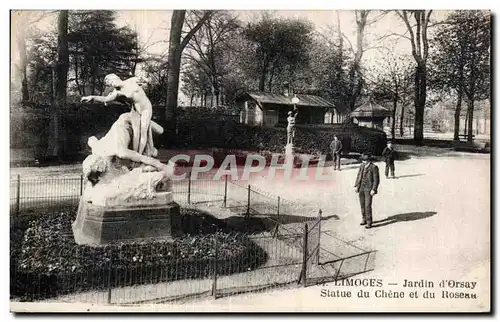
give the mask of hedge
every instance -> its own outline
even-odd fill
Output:
[[[253,126],[241,124],[230,118],[222,119],[218,115],[185,113],[178,118],[177,125],[178,129],[177,138],[177,147],[204,148],[216,147],[228,149],[243,149],[256,151],[283,152],[286,141],[286,128],[280,127],[273,127]],[[343,142],[343,153],[356,152],[361,153],[366,152],[376,155],[380,155],[385,147],[387,139],[386,135],[383,131],[351,125],[338,125],[327,128],[323,126],[297,126],[295,144],[299,152],[314,154],[329,154],[329,146],[335,134]]]
[[[99,246],[77,245],[74,241],[70,226],[76,216],[76,211],[71,211],[58,213],[44,214],[30,222],[27,229],[23,232],[16,228],[11,229],[11,297],[17,297],[23,301],[32,301],[78,291],[105,289],[109,286],[126,286],[194,278],[208,278],[212,276],[215,256],[215,239],[217,239],[217,274],[223,275],[241,272],[256,268],[267,260],[267,254],[259,247],[243,234],[235,234],[217,219],[197,210],[182,208],[181,213],[183,226],[190,234],[172,241],[152,240],[129,242],[120,242]],[[194,216],[197,220],[191,221]]]
[[[260,152],[265,151],[282,153],[286,142],[286,130],[283,126],[273,127],[252,126],[239,123],[239,116],[221,111],[214,112],[194,110],[188,111],[179,110],[177,118],[177,137],[174,143],[164,135],[155,138],[155,143],[158,147],[201,148],[243,149]],[[375,155],[381,155],[386,141],[386,135],[383,131],[351,125],[319,126],[302,126],[298,125],[296,133],[296,146],[301,152],[313,154],[325,154],[329,152],[329,145],[333,138],[336,133],[343,142],[344,153],[355,152],[368,152]],[[68,153],[73,154],[87,150],[86,141],[91,135],[103,136],[120,114],[130,109],[122,105],[104,107],[100,105],[89,105],[81,106],[77,104],[72,107],[64,116],[68,146]],[[22,148],[39,147],[39,155],[47,145],[48,131],[48,117],[45,112],[33,112],[11,113],[11,148]]]

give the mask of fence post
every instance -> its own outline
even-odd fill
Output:
[[[247,195],[248,193],[247,202],[247,207],[246,216],[248,217],[250,214],[250,197],[251,187],[252,186],[248,185],[248,191]]]
[[[280,218],[279,220],[280,210],[280,196],[278,196],[277,199],[277,212],[276,225],[275,229],[273,233],[273,238],[277,236],[279,230]]]
[[[17,186],[16,203],[16,217],[19,221],[20,209],[20,191],[21,183],[20,174],[18,174],[17,177]]]
[[[84,181],[83,179],[83,175],[81,175],[80,178],[80,195],[83,195],[83,185]]]
[[[227,205],[227,195],[228,179],[228,175],[226,175],[225,178],[224,196],[223,207],[225,208]]]
[[[187,200],[188,204],[191,204],[191,176],[192,172],[190,171],[189,170],[188,183],[188,193]]]
[[[108,275],[108,289],[107,304],[111,304],[112,292],[111,282],[112,270],[112,264],[111,260],[109,264]]]
[[[218,249],[217,236],[215,233],[214,248],[214,259],[212,267],[213,267],[213,280],[212,291],[212,295],[214,299],[217,299],[217,267],[218,253]]]
[[[299,277],[298,283],[299,285],[302,280],[303,284],[303,287],[306,287],[307,271],[308,248],[307,246],[308,240],[308,227],[307,223],[305,223],[304,230],[303,251],[303,260],[301,273]]]
[[[319,209],[318,218],[318,239],[316,255],[316,263],[319,264],[320,256],[320,250],[321,232],[321,227],[322,215],[322,211],[323,210]]]

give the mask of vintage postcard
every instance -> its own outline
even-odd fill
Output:
[[[10,308],[12,312],[133,312],[454,312],[487,313],[491,311],[491,151],[491,12],[484,10],[176,10],[11,10],[10,153]]]

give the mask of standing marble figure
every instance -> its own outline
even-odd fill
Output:
[[[287,145],[293,145],[293,140],[295,136],[295,126],[296,120],[298,113],[298,109],[295,108],[293,112],[291,111],[288,112],[287,123],[288,121],[287,130]]]
[[[137,82],[135,77],[124,80],[121,80],[116,74],[108,74],[104,79],[105,84],[114,88],[114,90],[106,96],[86,96],[81,98],[81,102],[86,102],[95,101],[104,103],[105,105],[120,96],[124,96],[132,102],[133,106],[131,112],[139,114],[139,118],[132,117],[133,143],[132,141],[133,150],[140,154],[152,157],[157,157],[158,151],[154,146],[151,126],[152,110],[152,104],[141,87]]]
[[[379,179],[379,170],[377,166],[371,162],[369,154],[363,154],[361,158],[362,162],[357,175],[355,183],[355,190],[359,195],[360,207],[361,205],[362,220],[361,225],[366,225],[365,228],[368,229],[372,227],[373,220],[372,219],[372,204],[373,196],[378,193]]]

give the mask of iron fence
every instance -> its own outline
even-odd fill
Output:
[[[214,235],[204,236],[213,240],[213,246],[208,252],[196,258],[173,258],[160,261],[158,257],[168,257],[167,253],[157,253],[157,245],[134,245],[126,250],[117,248],[107,250],[104,258],[97,258],[98,254],[91,248],[73,248],[61,251],[53,258],[89,264],[78,267],[55,263],[51,271],[49,266],[21,268],[28,262],[23,258],[19,258],[20,265],[11,270],[11,296],[13,300],[30,301],[79,302],[102,304],[154,304],[188,300],[205,296],[217,298],[249,292],[262,291],[269,288],[288,287],[295,283],[301,267],[301,251],[266,236],[247,236],[243,234],[230,234],[222,236]],[[237,238],[247,242],[239,255],[227,251],[227,239]]]
[[[27,243],[26,225],[17,225],[22,221],[26,222],[44,214],[67,210],[75,211],[85,183],[81,176],[58,178],[25,178],[18,176],[11,179],[11,247],[11,300],[37,301],[76,302],[129,305],[182,302],[205,296],[217,298],[248,292],[263,292],[270,288],[285,288],[343,278],[369,269],[369,251],[338,256],[333,259],[321,245],[321,229],[322,213],[313,207],[284,199],[251,186],[232,181],[225,177],[216,181],[203,177],[192,180],[190,173],[185,180],[171,182],[174,198],[183,208],[214,211],[220,214],[219,219],[228,226],[228,230],[205,233],[186,237],[190,245],[200,243],[207,246],[189,254],[171,254],[156,242],[132,244],[124,246],[87,246],[75,245],[69,225],[54,237],[64,249]],[[30,249],[40,247],[40,251],[35,257]]]
[[[299,224],[311,220],[317,210],[313,207],[294,202],[258,189],[254,186],[242,184],[236,181],[229,180],[228,176],[224,176],[218,181],[207,175],[193,179],[189,172],[184,180],[172,180],[171,187],[175,201],[182,205],[205,205],[222,207],[236,215],[267,217],[266,221],[274,224],[287,223],[289,231],[295,225],[294,230],[301,229]],[[48,209],[52,210],[71,209],[78,206],[79,199],[83,192],[85,185],[84,176],[62,177],[22,177],[18,175],[10,179],[10,198],[11,220],[14,224],[28,215]]]

